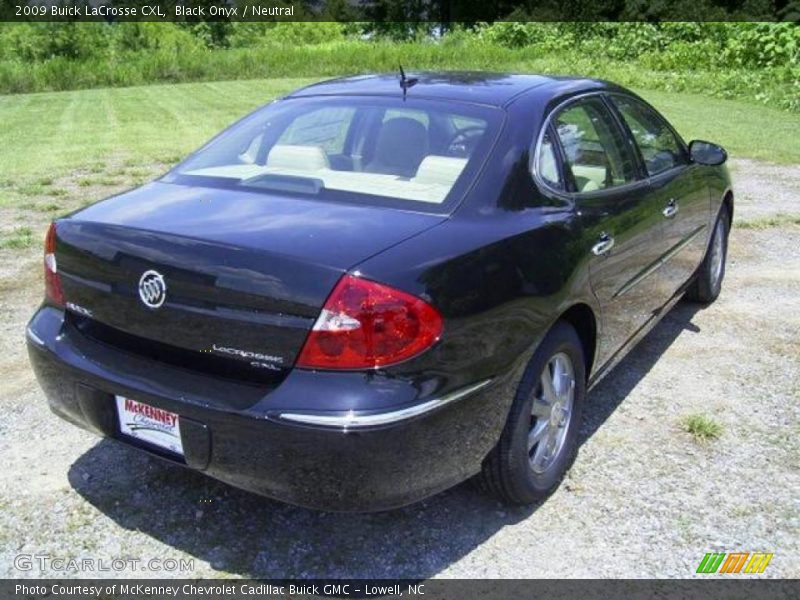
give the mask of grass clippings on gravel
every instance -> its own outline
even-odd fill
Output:
[[[756,229],[758,230],[777,227],[783,227],[793,225],[800,225],[800,214],[789,214],[779,213],[779,214],[767,217],[750,220],[735,221],[735,226],[744,229]]]
[[[722,425],[710,417],[700,414],[693,414],[685,417],[681,423],[683,430],[692,435],[697,442],[709,442],[720,437],[723,431]]]

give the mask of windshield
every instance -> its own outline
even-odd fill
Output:
[[[464,104],[408,99],[404,102],[398,90],[398,98],[337,97],[292,99],[275,102],[247,117],[218,136],[164,177],[166,182],[302,195],[334,200],[395,205],[439,212],[442,208],[454,204],[462,195],[482,164],[497,133],[502,117],[501,110]]]

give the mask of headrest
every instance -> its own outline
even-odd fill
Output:
[[[320,146],[300,145],[275,145],[270,151],[268,155],[266,166],[294,170],[317,170],[329,168],[329,163],[326,155]]]
[[[414,181],[418,183],[433,183],[445,185],[452,185],[461,173],[466,164],[467,160],[463,158],[450,157],[434,155],[428,155],[423,159],[418,168]]]
[[[426,127],[415,119],[404,117],[396,117],[383,123],[379,133],[373,160],[375,167],[373,171],[398,174],[408,177],[413,176],[422,158],[427,154],[428,139]]]

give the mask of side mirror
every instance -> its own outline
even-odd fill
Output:
[[[710,142],[699,140],[692,140],[689,145],[689,152],[692,161],[700,164],[714,166],[722,165],[727,159],[727,152],[720,146]]]

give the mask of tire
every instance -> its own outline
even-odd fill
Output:
[[[712,238],[705,256],[692,283],[685,294],[686,300],[707,304],[716,300],[720,293],[725,272],[730,221],[727,207],[723,205],[716,221]]]
[[[497,444],[484,461],[479,479],[480,486],[508,504],[527,505],[547,497],[558,485],[574,460],[586,391],[585,360],[581,342],[574,328],[566,322],[558,321],[546,336],[528,363],[515,395],[505,427]],[[551,404],[548,418],[546,403],[547,395],[544,390],[545,368],[553,387],[560,387],[563,393]],[[567,416],[555,406],[567,405],[570,397],[572,402]],[[529,448],[529,435],[540,440]],[[565,383],[570,382],[571,394],[565,392]],[[551,444],[557,447],[550,457]]]

